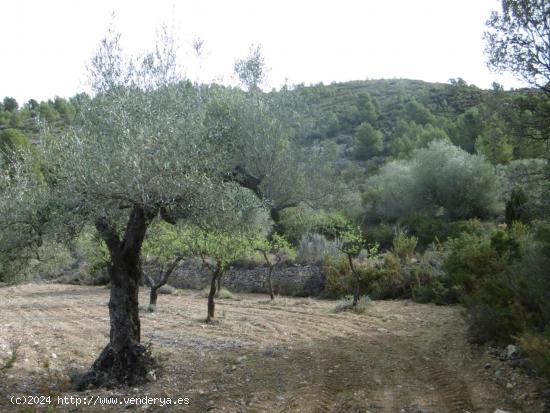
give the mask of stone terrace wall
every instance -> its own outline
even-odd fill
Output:
[[[320,267],[314,266],[303,266],[293,265],[275,267],[272,277],[272,281],[275,292],[282,295],[295,295],[306,296],[319,294],[324,286],[324,279]],[[222,279],[222,285],[232,291],[239,292],[256,292],[267,293],[266,280],[268,267],[257,266],[252,268],[230,268],[224,275]],[[182,288],[201,289],[210,285],[209,275],[198,260],[189,260],[174,271],[168,282],[175,287]]]

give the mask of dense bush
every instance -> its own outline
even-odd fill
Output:
[[[325,286],[322,295],[328,298],[339,298],[344,297],[353,291],[353,283],[350,266],[348,260],[343,256],[337,258],[327,255],[323,261],[322,270],[325,277]]]
[[[409,233],[417,238],[419,247],[424,248],[434,242],[442,242],[447,239],[449,231],[449,222],[442,217],[436,217],[423,213],[417,212],[413,212],[399,220],[400,225],[407,229]]]
[[[403,230],[398,230],[395,235],[393,242],[393,253],[397,255],[400,260],[407,263],[411,261],[414,255],[418,240],[415,236],[410,236],[406,234]]]
[[[472,341],[481,343],[487,341],[508,342],[518,335],[532,332],[536,334],[545,330],[550,322],[550,277],[547,272],[550,264],[549,244],[543,232],[537,236],[528,232],[526,225],[516,224],[506,231],[496,230],[492,234],[476,235],[464,233],[459,237],[448,242],[449,254],[445,262],[445,268],[454,287],[458,292],[469,313],[469,322]]]
[[[81,272],[81,278],[84,283],[95,284],[102,284],[109,278],[101,275],[106,272],[109,261],[110,261],[106,245],[100,238],[96,232],[90,228],[86,228],[77,239],[75,245],[79,254],[83,260],[80,270]]]
[[[380,224],[367,227],[365,231],[368,236],[371,240],[379,245],[382,250],[388,250],[392,247],[393,243],[393,239],[395,234],[395,226],[387,223],[382,222]]]
[[[336,258],[342,255],[340,249],[342,245],[341,241],[337,239],[330,241],[323,235],[315,233],[308,233],[303,235],[297,248],[295,262],[303,265],[312,264],[321,264],[326,256]]]
[[[544,219],[547,215],[550,204],[550,180],[548,179],[549,169],[549,162],[545,159],[520,159],[498,167],[497,171],[501,193],[501,202],[506,203],[506,218],[508,224],[516,220],[527,222],[533,219]]]
[[[530,359],[533,367],[542,375],[550,379],[550,328],[547,328],[544,332],[539,334],[527,333],[523,335],[519,338],[519,343]]]
[[[330,212],[323,210],[313,210],[307,207],[299,206],[300,207],[287,208],[281,212],[281,217],[280,226],[282,227],[285,238],[295,245],[298,245],[304,235],[310,233],[315,233],[324,235],[330,239],[334,239],[338,233],[344,228],[347,223],[347,219],[342,213],[336,212]]]
[[[443,215],[452,220],[477,217],[482,218],[491,216],[499,210],[498,200],[497,181],[494,169],[482,156],[472,155],[448,143],[439,140],[431,142],[427,148],[415,150],[410,160],[393,161],[383,166],[378,174],[369,180],[369,184],[377,189],[378,198],[370,212],[384,219],[395,220],[408,215],[415,211],[422,211],[431,216],[439,216]]]
[[[383,261],[371,267],[363,267],[362,278],[363,284],[369,295],[374,299],[410,298],[410,290],[411,282],[409,273],[402,271],[402,266],[399,257],[392,252],[383,253]]]
[[[456,289],[452,288],[450,281],[443,270],[443,261],[445,253],[438,249],[429,249],[421,256],[414,253],[414,238],[398,232],[393,239],[401,257],[395,252],[389,251],[383,254],[369,254],[368,258],[357,262],[356,269],[359,276],[361,294],[367,294],[374,299],[410,298],[419,302],[433,302],[441,305],[457,302],[457,296]],[[330,298],[341,298],[352,293],[354,284],[350,266],[347,260],[343,257],[337,260],[327,257],[323,264],[323,270],[325,277],[325,288],[323,295]]]

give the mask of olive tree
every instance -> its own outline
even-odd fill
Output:
[[[342,243],[340,250],[347,258],[354,281],[354,292],[352,306],[356,308],[360,295],[360,276],[354,264],[353,259],[357,257],[361,251],[366,245],[366,241],[364,235],[359,227],[351,224],[348,224],[344,230],[339,233]]]
[[[158,290],[167,283],[169,278],[179,265],[189,254],[187,239],[194,236],[186,226],[180,224],[174,225],[161,221],[152,225],[144,241],[143,250],[144,255],[147,262],[147,270],[142,268],[145,283],[150,287],[150,292],[149,311],[153,312],[156,308],[158,297]]]
[[[215,298],[221,289],[221,279],[230,266],[236,261],[249,255],[252,251],[249,240],[253,235],[245,231],[233,230],[229,231],[225,230],[204,229],[196,228],[194,237],[189,238],[189,249],[193,255],[200,256],[204,267],[207,269],[210,275],[210,285],[207,304],[207,315],[206,322],[211,322],[215,317]]]
[[[207,122],[209,141],[223,153],[228,154],[226,159],[228,171],[225,178],[251,190],[261,201],[266,203],[271,217],[275,224],[275,232],[279,231],[280,214],[284,209],[304,203],[316,207],[333,204],[341,192],[341,183],[337,180],[332,162],[335,155],[321,147],[307,147],[297,141],[297,137],[302,120],[301,113],[304,109],[304,103],[286,88],[278,92],[264,93],[256,87],[250,86],[250,78],[255,79],[263,64],[258,49],[248,59],[242,60],[237,67],[238,75],[249,90],[246,93],[238,89],[219,89],[216,93],[223,94],[225,98],[213,100],[208,109]]]
[[[141,262],[142,245],[151,222],[157,218],[175,223],[175,218],[198,214],[212,198],[209,194],[222,193],[227,185],[222,179],[220,153],[213,154],[204,138],[204,97],[199,88],[178,76],[175,55],[169,42],[140,58],[125,57],[120,47],[118,35],[110,35],[101,44],[90,65],[90,79],[94,97],[84,103],[73,126],[63,134],[44,133],[39,149],[44,164],[45,178],[57,207],[48,217],[75,231],[83,224],[92,223],[108,248],[110,258],[109,273],[111,284],[109,305],[110,323],[109,342],[93,364],[91,371],[83,376],[77,383],[82,387],[110,382],[121,383],[135,383],[144,380],[153,360],[141,343],[138,291],[142,277]]]
[[[32,259],[40,259],[40,250],[47,227],[47,221],[49,192],[37,173],[36,166],[36,160],[33,154],[25,147],[13,148],[0,148],[0,281],[8,281],[18,277]]]
[[[273,272],[276,266],[279,265],[285,256],[291,256],[295,254],[295,252],[289,242],[283,237],[275,233],[270,239],[264,238],[254,240],[255,244],[254,249],[260,253],[261,253],[268,268],[266,280],[269,294],[272,301],[275,298],[272,281]]]
[[[375,205],[372,212],[382,218],[393,220],[403,217],[412,212],[422,210],[435,215],[443,212],[451,219],[484,218],[497,212],[499,207],[497,179],[494,168],[483,156],[470,154],[460,148],[439,140],[430,143],[427,148],[414,150],[410,159],[391,162],[383,166],[378,174],[369,180],[369,184],[375,193]]]

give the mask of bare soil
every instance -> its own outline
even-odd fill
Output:
[[[104,288],[48,284],[29,284],[0,288],[0,367],[8,359],[11,344],[20,343],[15,364],[0,375],[0,412],[23,412],[48,411],[46,407],[14,406],[8,401],[11,395],[75,396],[189,397],[189,406],[144,405],[108,406],[50,406],[50,412],[110,411],[187,412],[378,412],[493,413],[497,408],[512,412],[541,413],[545,410],[540,395],[541,383],[492,356],[487,348],[474,348],[467,343],[465,323],[460,306],[442,307],[405,301],[379,301],[372,304],[365,314],[334,313],[335,301],[278,297],[272,304],[265,295],[237,294],[233,300],[217,300],[217,322],[205,325],[206,301],[198,291],[185,290],[176,295],[160,295],[156,313],[146,312],[148,290],[141,291],[142,341],[151,343],[153,352],[161,362],[161,367],[153,376],[151,382],[138,388],[89,390],[79,393],[70,389],[69,373],[73,370],[83,371],[90,366],[108,340],[108,290]]]

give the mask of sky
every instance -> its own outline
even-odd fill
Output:
[[[59,96],[68,97],[87,89],[86,65],[111,25],[122,34],[122,46],[129,54],[139,54],[154,47],[156,35],[163,24],[167,25],[179,46],[179,59],[187,77],[195,81],[235,84],[233,69],[235,60],[247,56],[251,44],[260,45],[269,71],[266,88],[277,88],[284,84],[309,84],[338,82],[352,80],[404,78],[441,82],[460,77],[468,83],[489,89],[495,80],[507,89],[525,86],[510,75],[491,73],[487,67],[482,35],[491,10],[499,10],[499,0],[161,0],[150,1],[134,0],[10,0],[2,2],[2,31],[4,35],[0,45],[0,99],[5,96],[15,97],[21,104],[32,98],[41,101]],[[191,45],[197,39],[204,41],[203,52],[199,58]]]

